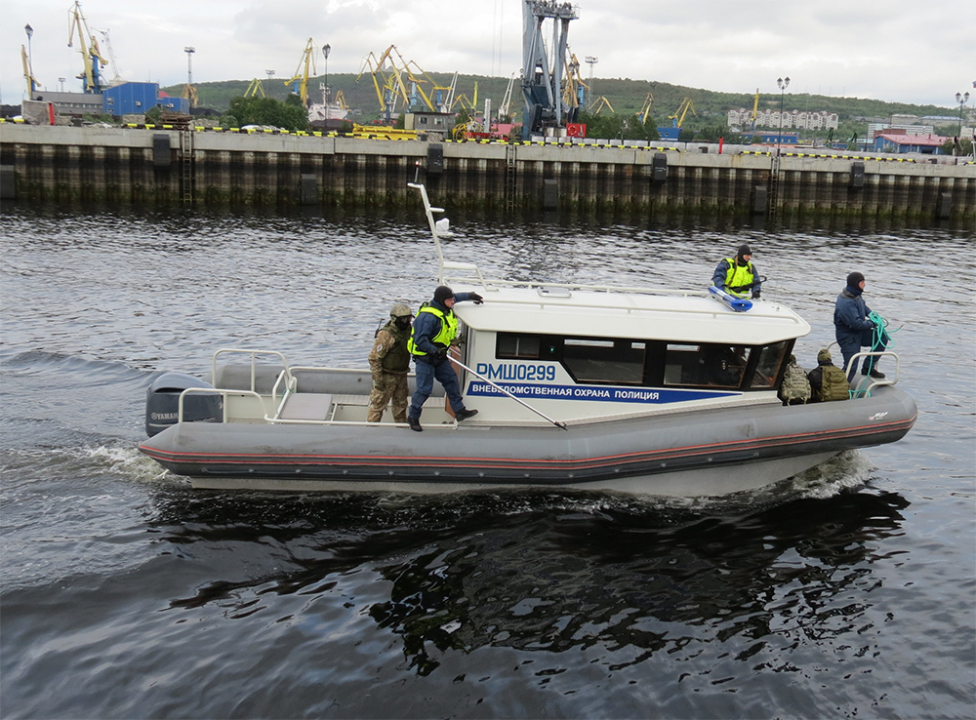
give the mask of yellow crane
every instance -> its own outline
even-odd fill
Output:
[[[22,45],[22,56],[24,75],[27,82],[28,92],[28,98],[32,100],[33,99],[33,95],[39,83],[33,76],[26,47]]]
[[[409,96],[403,83],[400,70],[393,61],[391,56],[396,50],[395,46],[391,45],[377,58],[372,51],[365,57],[359,74],[357,78],[357,83],[368,69],[372,79],[379,103],[381,111],[388,114],[395,111],[398,97],[402,99],[405,105],[409,105]],[[386,69],[388,64],[390,69]]]
[[[577,108],[581,105],[583,96],[581,89],[588,92],[589,88],[580,75],[580,64],[575,54],[571,54],[565,64],[565,81],[562,96],[563,104],[569,108]]]
[[[596,115],[598,115],[604,107],[608,108],[610,112],[615,113],[615,111],[609,100],[604,96],[600,96],[591,107],[591,112]]]
[[[381,111],[388,113],[395,111],[398,100],[402,100],[406,108],[414,104],[421,104],[432,112],[445,112],[459,102],[466,102],[462,98],[454,99],[455,79],[450,86],[440,86],[415,62],[406,60],[395,46],[391,44],[378,58],[371,52],[364,60],[357,81],[368,71],[372,77]],[[477,103],[477,88],[475,88],[473,104]],[[442,98],[437,97],[438,90],[442,92]]]
[[[757,117],[758,110],[759,94],[759,88],[757,88],[754,99],[754,105],[751,116],[751,129],[754,130]]]
[[[286,87],[292,85],[293,91],[300,97],[303,108],[308,106],[308,80],[310,76],[310,67],[313,74],[317,72],[315,68],[315,46],[312,38],[309,38],[293,77],[284,83]]]
[[[642,125],[646,125],[647,120],[650,116],[654,98],[653,94],[649,92],[646,97],[641,109],[637,115]]]
[[[478,83],[474,82],[473,98],[469,101],[466,95],[462,94],[453,100],[450,106],[450,110],[453,110],[455,106],[460,105],[461,108],[470,110],[474,112],[478,110],[477,106],[478,102]]]
[[[101,91],[102,85],[100,74],[101,67],[108,65],[108,61],[102,57],[96,39],[89,29],[87,22],[82,12],[79,0],[76,0],[73,6],[69,10],[69,30],[68,47],[72,47],[76,30],[79,41],[79,51],[82,55],[84,63],[84,72],[76,77],[84,81],[84,93],[97,93]]]
[[[414,89],[414,97],[419,96],[425,106],[432,112],[441,112],[443,108],[436,106],[444,103],[435,103],[437,91],[446,91],[453,94],[453,85],[457,84],[452,82],[452,86],[440,86],[413,60],[405,61],[398,51],[396,51],[405,72]],[[473,104],[477,104],[477,85],[475,85]],[[424,86],[430,84],[430,93],[425,91]]]
[[[670,115],[669,117],[673,122],[673,127],[680,128],[689,110],[691,111],[693,115],[697,115],[691,99],[686,97],[682,102],[674,115]]]
[[[267,97],[260,79],[254,78],[249,85],[243,95],[245,98],[250,97]]]

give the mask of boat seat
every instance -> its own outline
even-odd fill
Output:
[[[369,395],[351,394],[335,394],[332,399],[336,405],[357,406],[367,407],[369,403]]]
[[[278,419],[306,421],[312,420],[319,421],[329,419],[329,413],[333,399],[331,394],[323,393],[311,393],[291,392],[288,396],[278,415]]]

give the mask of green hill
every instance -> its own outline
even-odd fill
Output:
[[[683,123],[683,129],[699,132],[707,128],[725,127],[727,110],[753,107],[754,96],[752,92],[724,93],[663,83],[626,79],[594,78],[589,81],[591,88],[589,102],[606,98],[616,114],[629,117],[639,112],[649,93],[653,94],[652,116],[654,125],[670,125],[669,115],[674,115],[685,98],[692,100],[695,112],[688,112]],[[887,119],[894,114],[954,116],[959,110],[946,107],[887,102],[868,99],[787,93],[783,99],[786,111],[799,110],[837,112],[842,127],[834,134],[838,137],[866,131],[865,117]],[[356,112],[352,119],[362,122],[382,117],[382,110],[372,78],[368,73],[360,76],[339,73],[328,76],[333,95],[341,91],[348,106]],[[491,98],[493,108],[498,111],[510,79],[459,74],[454,97],[464,96],[469,108],[472,100],[479,111],[484,107],[484,98]],[[197,84],[200,106],[224,112],[233,98],[243,95],[251,83],[249,79]],[[266,96],[284,100],[292,90],[282,79],[261,79]],[[760,94],[759,108],[779,109],[781,101],[780,93]],[[517,79],[512,92],[511,109],[517,120],[521,115],[522,101]],[[308,93],[314,102],[320,99],[319,86],[325,77],[319,76],[309,80]],[[428,73],[438,86],[448,87],[454,74]],[[182,85],[162,89],[173,95],[179,95]],[[432,87],[424,86],[424,92],[431,96]]]

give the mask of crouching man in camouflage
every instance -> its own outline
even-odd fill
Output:
[[[394,422],[399,423],[407,423],[408,382],[407,377],[410,361],[410,354],[407,348],[407,343],[411,333],[412,310],[406,304],[398,303],[391,310],[390,315],[391,319],[377,332],[374,344],[368,358],[372,375],[373,383],[367,415],[367,422],[380,422],[386,407],[392,398]]]

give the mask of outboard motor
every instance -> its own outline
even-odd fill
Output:
[[[147,390],[146,414],[145,423],[147,435],[151,437],[178,422],[179,396],[186,388],[214,388],[211,384],[189,375],[178,373],[165,373],[154,380]],[[190,393],[184,398],[183,409],[183,421],[221,422],[223,417],[222,397],[218,394],[204,393]]]

